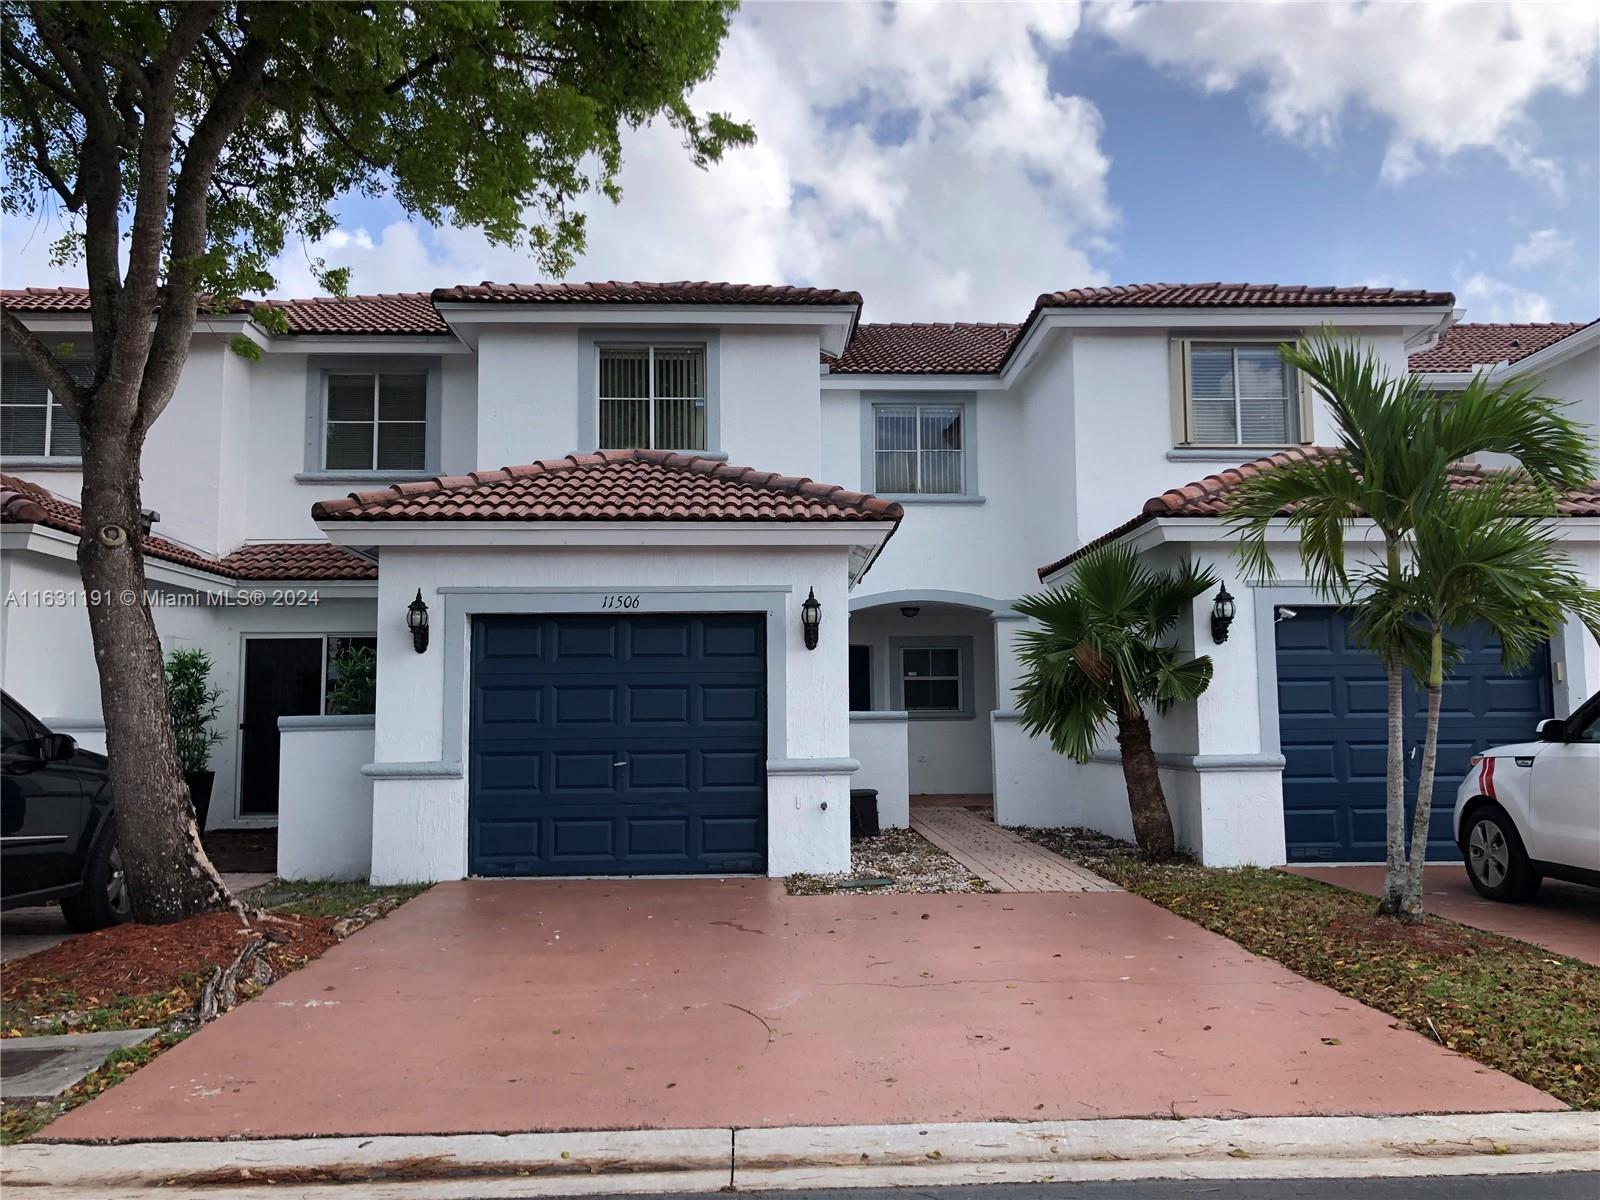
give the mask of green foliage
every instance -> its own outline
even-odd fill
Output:
[[[375,650],[366,646],[349,644],[334,657],[329,674],[330,679],[329,710],[338,714],[369,714],[375,712],[377,662]]]
[[[1046,592],[1022,598],[1014,608],[1042,626],[1020,634],[1019,659],[1025,671],[1017,690],[1023,728],[1031,735],[1048,735],[1055,750],[1084,763],[1093,755],[1105,726],[1152,703],[1163,712],[1175,701],[1196,699],[1210,684],[1212,665],[1208,656],[1188,657],[1169,640],[1195,599],[1215,585],[1216,575],[1189,562],[1170,574],[1148,570],[1129,547],[1112,545],[1093,550],[1078,561],[1068,582]]]
[[[330,205],[343,194],[391,194],[408,213],[435,224],[480,228],[494,243],[525,249],[544,273],[563,274],[583,245],[584,222],[569,204],[590,190],[618,199],[622,131],[660,118],[678,130],[691,160],[702,166],[753,140],[752,130],[723,113],[696,114],[686,94],[713,73],[734,3],[373,2],[175,4],[3,1],[3,182],[0,205],[8,215],[32,215],[47,206],[83,213],[87,146],[97,138],[115,143],[124,195],[134,197],[141,149],[183,165],[208,117],[242,94],[247,105],[206,187],[208,240],[191,262],[211,307],[227,310],[238,297],[271,288],[270,266],[291,238],[319,239],[336,226]],[[142,145],[163,80],[163,55],[197,19],[205,24],[194,49],[173,65],[176,126],[170,148]],[[81,258],[96,230],[74,217],[54,251],[66,261]],[[322,284],[338,294],[348,286],[348,272],[316,265]],[[86,102],[73,74],[87,76],[96,101]],[[56,51],[67,46],[78,64],[68,71]],[[168,219],[184,173],[174,169]]]
[[[206,651],[195,649],[175,649],[168,656],[165,664],[167,695],[179,762],[184,773],[197,773],[207,770],[211,748],[223,739],[213,726],[220,711],[221,690],[210,687],[210,675],[214,665]]]

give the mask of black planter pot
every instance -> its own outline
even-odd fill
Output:
[[[197,828],[200,833],[204,835],[214,783],[215,775],[213,771],[207,770],[199,772],[185,773],[185,780],[188,787],[195,811]]]

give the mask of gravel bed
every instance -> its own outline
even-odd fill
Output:
[[[985,881],[973,875],[958,861],[910,829],[888,829],[876,837],[858,840],[852,844],[852,870],[847,874],[794,874],[787,877],[786,885],[789,895],[815,895],[855,892],[884,893],[964,893],[993,891]],[[889,884],[862,887],[863,881],[889,879]]]

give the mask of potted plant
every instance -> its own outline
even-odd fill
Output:
[[[213,726],[220,711],[221,690],[209,686],[213,662],[205,651],[197,649],[177,649],[170,652],[165,665],[167,695],[178,757],[192,801],[198,832],[205,830],[215,775],[208,767],[211,748],[222,740]]]
[[[335,655],[329,669],[328,711],[335,714],[348,715],[372,714],[375,710],[377,659],[375,649],[352,641]]]

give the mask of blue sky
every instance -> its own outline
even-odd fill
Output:
[[[1471,320],[1590,320],[1600,312],[1600,95],[1595,71],[1600,19],[1594,6],[1551,4],[1066,4],[909,7],[752,2],[739,14],[717,74],[694,100],[752,121],[760,142],[703,173],[687,165],[670,129],[650,128],[629,136],[621,207],[589,199],[590,246],[571,278],[704,278],[827,284],[862,290],[869,319],[1021,320],[1037,292],[1086,284],[1215,279],[1452,289]],[[279,294],[309,294],[308,252],[353,267],[356,291],[416,290],[460,281],[537,279],[525,256],[466,232],[414,224],[391,201],[354,199],[339,208],[341,231],[327,244],[286,255]],[[45,263],[48,233],[8,221],[1,238],[6,285],[79,281]]]

